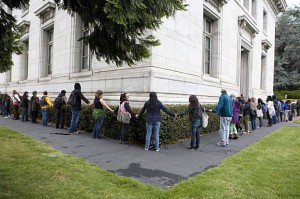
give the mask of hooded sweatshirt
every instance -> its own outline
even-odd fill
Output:
[[[71,108],[74,108],[76,112],[77,111],[81,111],[81,100],[82,100],[88,104],[90,103],[89,100],[86,99],[83,95],[81,91],[81,85],[79,83],[75,83],[74,87],[74,91],[73,91],[75,94],[76,100],[76,104]]]

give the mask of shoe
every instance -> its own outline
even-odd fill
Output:
[[[233,134],[230,134],[229,137],[229,139],[233,139],[234,135],[233,137]]]
[[[160,151],[160,150],[159,148],[154,151],[158,152]]]
[[[227,145],[222,143],[217,143],[217,146],[224,147]]]
[[[235,140],[239,138],[238,134],[235,134],[233,138]]]
[[[148,148],[143,149],[146,151],[148,151]]]
[[[127,141],[122,141],[119,143],[124,144],[129,144],[129,142]]]
[[[6,119],[10,117],[5,116],[4,118]]]
[[[199,146],[195,146],[194,149],[194,150],[198,150],[199,148]]]
[[[187,147],[186,148],[186,149],[191,150],[195,149],[193,148],[195,147],[189,146]]]

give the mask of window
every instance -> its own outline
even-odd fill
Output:
[[[262,55],[261,58],[261,80],[260,89],[265,90],[266,88],[266,56]]]
[[[24,78],[25,80],[28,79],[28,63],[29,47],[29,41],[27,40],[28,41],[24,41],[24,47],[25,45],[24,50]]]
[[[267,32],[267,13],[264,9],[263,12],[263,31]]]
[[[81,69],[82,71],[86,70],[90,70],[91,60],[91,56],[89,48],[89,44],[85,43],[83,39],[82,42],[82,51],[81,55],[82,53],[81,64]],[[88,36],[89,34],[89,30],[85,29],[83,29],[82,33],[82,37]]]
[[[243,5],[249,12],[249,0],[244,0]]]
[[[256,0],[252,0],[252,15],[256,20],[257,18],[257,9]]]
[[[203,31],[203,35],[204,41],[203,40],[204,45],[203,50],[204,56],[203,54],[204,60],[204,73],[206,74],[210,74],[211,70],[211,66],[212,48],[212,21],[206,17],[204,17],[204,22],[203,27],[204,27]]]
[[[53,29],[47,31],[48,40],[47,47],[47,74],[50,75],[52,74],[53,60]]]

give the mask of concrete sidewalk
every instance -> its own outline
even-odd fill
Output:
[[[264,127],[256,130],[251,134],[241,135],[239,139],[230,141],[229,147],[220,147],[216,146],[218,139],[218,133],[214,133],[200,137],[200,146],[199,150],[187,150],[185,147],[189,145],[189,140],[165,147],[162,147],[160,152],[150,151],[144,151],[144,148],[127,145],[123,145],[118,142],[108,139],[102,139],[98,140],[92,139],[92,135],[83,133],[72,135],[60,135],[52,133],[67,133],[67,129],[57,129],[53,126],[43,127],[42,124],[33,124],[29,122],[24,122],[7,119],[0,117],[0,125],[21,132],[49,145],[68,154],[85,159],[98,165],[102,168],[117,174],[134,178],[144,183],[162,187],[164,188],[172,185],[179,181],[202,172],[221,163],[224,159],[254,143],[262,137],[277,129],[287,125],[295,125],[290,122],[284,122],[268,127]]]

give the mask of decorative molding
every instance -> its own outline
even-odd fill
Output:
[[[248,30],[252,35],[254,37],[259,33],[259,29],[255,26],[258,26],[253,22],[252,21],[252,20],[245,15],[243,15],[238,17],[238,23],[240,28],[243,29]]]
[[[217,12],[220,12],[223,5],[227,4],[229,1],[230,0],[204,0],[209,3],[219,11]]]
[[[262,46],[262,50],[266,52],[267,54],[268,49],[273,45],[266,39],[265,39],[261,41]]]
[[[30,22],[25,20],[21,20],[17,25],[19,30],[20,30],[20,31],[22,35],[29,34],[29,32]]]
[[[34,12],[36,16],[37,16],[41,19],[42,23],[43,24],[48,21],[54,18],[55,14],[56,6],[54,3],[48,2],[45,4],[37,10]]]
[[[285,0],[268,0],[269,3],[272,9],[277,16],[280,13],[285,11],[287,7],[287,4]]]

